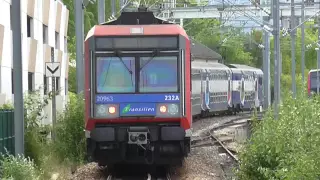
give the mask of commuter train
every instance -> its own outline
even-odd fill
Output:
[[[198,60],[191,57],[192,43],[182,27],[154,17],[153,13],[139,8],[139,12],[122,12],[119,18],[113,21],[94,26],[88,33],[85,42],[85,131],[87,142],[87,153],[89,160],[96,161],[99,165],[134,164],[167,165],[181,165],[184,158],[190,153],[190,141],[193,116],[203,116],[221,112],[236,112],[261,106],[261,90],[262,74],[261,70],[236,64],[226,66],[222,64]]]
[[[318,91],[317,90],[318,86],[317,88],[317,76],[320,76],[320,71],[316,69],[313,69],[309,71],[308,76],[308,82],[307,80],[308,86],[308,94],[309,96],[316,95]],[[319,86],[319,92],[320,90],[320,84]],[[320,80],[320,77],[319,78]]]

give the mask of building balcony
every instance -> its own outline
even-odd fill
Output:
[[[62,3],[58,1],[55,1],[56,9],[56,15],[55,26],[55,30],[56,32],[60,32],[61,21],[62,17],[61,19],[62,11]]]
[[[34,17],[35,9],[35,0],[27,0],[27,14],[32,17]]]
[[[35,70],[37,59],[36,61],[37,57],[37,49],[38,41],[32,38],[28,37],[27,41],[28,45],[27,43],[28,49],[27,48],[28,55],[27,53],[28,57],[28,72],[35,72]]]
[[[50,0],[43,0],[42,3],[42,19],[43,25],[44,23],[47,27],[49,23],[49,18],[51,5]]]

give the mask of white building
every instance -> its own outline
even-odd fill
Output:
[[[68,69],[67,36],[68,23],[69,15],[69,11],[61,1],[51,0],[21,0],[21,21],[22,43],[23,78],[23,92],[27,92],[29,90],[36,90],[41,88],[43,94],[47,94],[47,92],[51,90],[51,79],[45,77],[45,62],[51,61],[51,47],[55,47],[55,61],[61,63],[61,77],[57,78],[56,89],[62,90],[57,98],[57,109],[59,110],[63,107],[66,97],[67,87]],[[13,81],[12,77],[13,71],[12,51],[11,8],[11,0],[0,0],[0,105],[7,103],[13,102]],[[50,118],[51,116],[50,103],[46,111],[47,112]],[[46,123],[50,122],[49,118]]]

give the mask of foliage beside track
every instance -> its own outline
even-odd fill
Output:
[[[21,179],[20,176],[27,180],[40,179],[46,180],[51,178],[52,173],[66,174],[70,172],[69,166],[73,164],[79,164],[84,161],[85,143],[85,139],[83,130],[84,126],[84,105],[83,96],[69,93],[69,101],[64,111],[58,116],[56,130],[56,139],[54,142],[49,138],[50,132],[54,129],[50,126],[42,125],[42,120],[47,117],[43,110],[49,103],[52,97],[51,95],[47,96],[42,96],[39,89],[38,91],[30,92],[24,97],[25,139],[25,157],[15,157],[11,155],[3,155],[0,161],[1,165],[0,177],[5,179],[6,178]],[[0,108],[1,109],[11,109],[13,105],[7,104]]]
[[[56,151],[59,156],[62,160],[67,159],[75,163],[82,163],[85,159],[85,142],[84,123],[84,99],[82,95],[77,95],[69,92],[69,101],[65,109],[59,116],[56,131],[56,142],[54,143]]]
[[[292,99],[287,93],[286,97],[282,98],[282,104],[280,108],[279,118],[275,121],[272,109],[268,111],[263,120],[259,123],[255,122],[254,124],[252,137],[248,142],[245,149],[240,155],[240,168],[237,174],[240,180],[255,179],[263,180],[278,179],[319,179],[320,175],[320,159],[319,155],[320,151],[320,125],[319,121],[320,117],[320,97],[316,97],[312,99],[306,98],[305,95],[300,95],[296,99]]]

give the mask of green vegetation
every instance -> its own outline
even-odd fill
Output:
[[[40,178],[41,172],[40,174],[34,163],[30,158],[26,158],[22,156],[15,157],[15,156],[8,154],[6,155],[2,155],[2,159],[1,164],[2,167],[1,172],[1,179],[8,180],[18,180],[22,179],[27,180],[39,180]]]
[[[1,166],[1,178],[7,179],[5,178],[22,179],[30,180],[37,179],[46,180],[51,178],[52,173],[68,174],[64,172],[70,173],[69,167],[74,164],[79,164],[84,162],[85,148],[85,140],[83,131],[84,125],[84,105],[83,96],[69,93],[69,101],[64,111],[57,117],[57,125],[55,129],[56,135],[56,140],[52,141],[49,137],[51,131],[53,130],[51,126],[45,125],[42,122],[46,116],[43,109],[48,105],[52,97],[48,96],[41,97],[39,91],[33,91],[24,96],[25,118],[25,157],[17,157],[7,154],[0,160]],[[7,109],[12,105],[6,105],[0,108]]]
[[[319,122],[320,116],[319,112],[320,104],[320,97],[316,97],[312,99],[306,98],[305,94],[301,94],[295,99],[290,98],[289,94],[287,94],[281,106],[278,120],[274,120],[274,115],[272,110],[269,110],[261,123],[254,122],[253,134],[244,150],[240,155],[240,169],[237,173],[240,180],[255,179],[264,180],[277,179],[319,179],[320,175],[320,159],[319,155],[320,149],[320,126]]]

